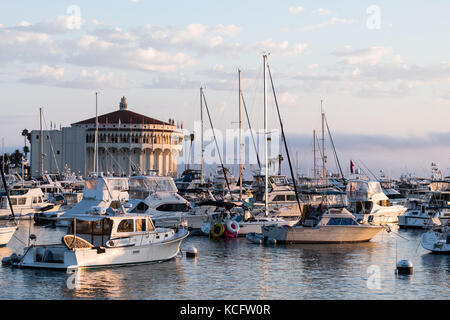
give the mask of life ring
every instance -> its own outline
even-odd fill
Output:
[[[237,234],[239,230],[239,225],[236,221],[232,220],[229,220],[226,225],[227,231],[233,234]]]
[[[217,238],[222,237],[225,231],[225,226],[221,223],[217,223],[212,227],[210,232],[213,238]]]

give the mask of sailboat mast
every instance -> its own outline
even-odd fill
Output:
[[[325,129],[324,131],[325,125],[325,115],[323,111],[323,100],[321,100],[321,108],[322,128],[322,164],[323,162],[322,175],[323,183],[326,183],[327,178],[326,171],[326,165],[325,146]]]
[[[40,108],[40,171],[41,177],[43,176],[44,172],[44,154],[43,139],[43,135],[42,116],[42,108]]]
[[[4,173],[5,170],[5,147],[4,138],[2,138],[2,169]]]
[[[243,172],[242,153],[242,103],[241,76],[241,71],[242,70],[238,69],[239,81],[239,200],[242,201],[242,184]]]
[[[316,185],[317,181],[317,172],[316,155],[316,133],[314,129],[313,132],[313,154],[314,160],[313,158],[314,165],[314,169],[313,167],[314,173],[313,171],[314,177],[314,182]]]
[[[94,149],[95,147],[94,154],[94,170],[97,174],[98,172],[98,132],[98,101],[97,103],[98,92],[95,92],[96,98],[96,120],[95,139],[95,144]]]
[[[204,184],[204,133],[203,114],[203,89],[201,86],[200,91],[200,107],[201,127],[201,184]]]
[[[269,173],[268,168],[268,134],[267,130],[268,125],[267,104],[267,55],[263,55],[264,69],[264,136],[265,142],[264,140],[265,154],[265,215],[268,215],[268,177]]]

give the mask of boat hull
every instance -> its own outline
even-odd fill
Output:
[[[279,226],[280,227],[285,225],[287,226],[291,226],[298,222],[296,221],[259,221],[255,222],[240,222],[239,225],[239,229],[238,236],[245,236],[250,233],[262,233],[262,228],[266,226],[273,225]]]
[[[323,226],[319,228],[299,227],[264,227],[262,233],[263,237],[272,240],[276,240],[277,243],[305,243],[314,244],[349,243],[366,242],[371,240],[384,227],[364,225],[364,226],[358,225],[360,226]]]
[[[20,267],[31,268],[58,269],[96,268],[155,262],[169,260],[175,257],[178,253],[182,240],[188,236],[189,232],[183,229],[175,234],[173,238],[163,241],[141,246],[131,246],[110,248],[106,247],[96,248],[86,248],[71,250],[62,245],[30,247],[21,260],[17,265]],[[45,259],[45,250],[53,252],[52,259]],[[44,258],[39,259],[35,258],[40,254]]]
[[[399,228],[406,229],[427,229],[431,227],[437,226],[437,224],[433,222],[432,218],[428,217],[418,217],[402,215],[398,217],[398,222]],[[442,224],[446,224],[448,220],[449,219],[445,219],[439,218]]]
[[[430,231],[425,233],[424,233],[421,238],[421,244],[423,248],[432,252],[432,253],[443,254],[450,254],[450,240],[448,235],[446,239],[442,239],[440,233],[434,231]]]
[[[1,227],[0,230],[0,246],[4,246],[7,245],[14,234],[17,228],[18,227]]]
[[[354,214],[355,218],[359,221],[359,220],[373,224],[378,225],[397,223],[398,223],[398,219],[401,214],[405,213],[406,209],[405,207],[405,209],[401,209],[385,210],[368,214]]]

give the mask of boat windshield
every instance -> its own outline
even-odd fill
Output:
[[[178,191],[176,186],[172,178],[166,178],[142,177],[137,178],[130,178],[130,198],[143,199],[147,198],[151,193],[160,192],[170,192],[175,193]]]
[[[24,195],[28,193],[28,190],[24,189],[11,189],[9,193],[10,193],[10,196],[17,196]]]
[[[288,183],[286,177],[280,176],[273,176],[275,177],[270,177],[270,182],[278,186],[283,186],[288,185]]]
[[[327,224],[328,226],[333,225],[358,225],[358,223],[353,219],[349,217],[348,218],[344,218],[332,217],[334,218],[330,218]]]
[[[76,227],[75,229],[73,220],[69,228],[68,233],[69,234],[76,232],[77,235],[85,234],[94,235],[110,235],[112,228],[112,221],[108,219],[104,219],[96,221],[88,221],[76,220]]]

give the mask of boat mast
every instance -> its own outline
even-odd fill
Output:
[[[44,172],[44,156],[43,139],[43,135],[42,116],[42,108],[40,108],[40,152],[40,171],[41,177],[43,176]]]
[[[201,127],[201,184],[204,184],[204,135],[203,116],[203,89],[201,86],[200,91],[200,107]]]
[[[313,158],[314,166],[314,184],[317,184],[317,172],[316,155],[316,133],[314,128],[313,133],[313,154],[314,160]]]
[[[96,98],[96,127],[95,132],[94,157],[94,172],[98,173],[98,105],[97,100],[98,92],[95,92]]]
[[[241,76],[241,71],[242,70],[238,69],[239,81],[239,200],[242,201],[242,184],[243,172],[242,153],[242,103]]]
[[[321,109],[322,127],[322,156],[323,168],[322,175],[323,183],[327,184],[326,165],[325,144],[325,133],[324,129],[325,125],[325,115],[323,111],[323,100],[321,100]]]
[[[2,138],[2,169],[4,173],[5,170],[5,151],[4,138]]]
[[[268,117],[267,116],[267,55],[263,55],[264,69],[264,136],[265,142],[264,140],[265,154],[265,214],[267,217],[268,213],[268,173],[269,175],[268,168],[268,142],[267,121]]]

